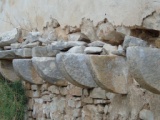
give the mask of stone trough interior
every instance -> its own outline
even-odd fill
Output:
[[[54,18],[49,27],[45,27],[43,32],[36,31],[28,32],[25,37],[21,28],[15,28],[0,35],[0,72],[5,78],[11,81],[21,80],[25,87],[28,98],[28,108],[25,117],[26,120],[160,120],[160,69],[160,42],[159,31],[141,28],[117,27],[114,26],[105,20],[95,28],[90,20],[85,21],[80,28],[73,27],[61,29],[60,24]]]

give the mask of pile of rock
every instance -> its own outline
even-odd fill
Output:
[[[85,34],[85,28],[80,32],[71,32],[71,30],[67,36],[67,40],[59,40],[55,31],[50,32],[44,37],[41,33],[36,31],[28,33],[28,36],[22,38],[20,28],[13,29],[13,30],[0,35],[0,71],[3,76],[12,81],[18,80],[22,80],[26,81],[27,91],[28,97],[30,97],[29,103],[32,107],[29,108],[27,119],[55,119],[60,120],[67,119],[93,119],[98,120],[103,119],[107,119],[108,104],[110,103],[110,98],[106,97],[107,92],[115,93],[123,95],[130,94],[130,82],[134,79],[144,88],[154,93],[160,94],[160,80],[159,82],[160,74],[159,75],[160,68],[159,57],[160,51],[157,47],[158,45],[157,38],[154,45],[153,45],[139,38],[127,35],[125,35],[110,28],[111,27],[108,23],[105,27],[109,27],[110,31],[104,31],[108,34],[106,35],[102,32],[97,30],[98,37],[102,40],[93,40],[91,34]],[[141,112],[141,117],[144,117],[145,113]],[[137,110],[135,114],[140,114]],[[59,26],[58,23],[55,28]]]
[[[149,43],[139,38],[134,37],[123,34],[114,30],[108,32],[106,36],[101,40],[94,41],[90,39],[84,33],[78,32],[73,32],[68,34],[68,40],[59,40],[56,36],[55,32],[49,33],[47,37],[43,37],[41,33],[36,31],[27,33],[29,34],[26,37],[22,39],[21,32],[20,28],[16,28],[11,31],[1,34],[0,47],[1,45],[0,57],[2,66],[1,71],[4,71],[6,62],[5,60],[11,60],[8,64],[10,64],[10,69],[13,70],[14,69],[17,74],[12,76],[8,74],[8,79],[15,80],[19,77],[33,84],[41,84],[45,81],[52,83],[59,80],[66,80],[77,86],[85,88],[91,88],[99,86],[104,89],[114,93],[127,94],[127,84],[129,75],[133,75],[136,80],[146,88],[151,91],[155,93],[159,93],[160,89],[155,83],[151,84],[150,81],[153,80],[158,81],[159,76],[158,71],[160,68],[155,62],[148,66],[144,66],[140,63],[146,64],[145,62],[151,60],[148,54],[153,57],[155,57],[154,61],[159,60],[158,55],[159,49],[149,47]],[[150,70],[150,66],[153,70],[155,74],[150,78],[145,76]],[[0,72],[7,78],[6,72]],[[13,65],[9,63],[13,61]]]

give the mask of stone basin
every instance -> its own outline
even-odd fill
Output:
[[[159,94],[160,94],[160,49],[155,48],[139,47],[131,47],[127,48],[127,60],[129,64],[129,69],[130,73],[135,80],[144,88],[154,93]]]
[[[127,88],[128,70],[127,63],[125,58],[123,57],[117,56],[97,55],[76,54],[72,53],[67,53],[65,54],[61,53],[63,54],[58,54],[56,57],[57,65],[63,75],[66,79],[67,80],[73,84],[80,87],[89,87],[87,88],[97,87],[97,85],[102,88],[108,91],[121,94],[126,94],[127,92]]]
[[[38,74],[32,64],[32,60],[30,59],[14,59],[13,62],[13,66],[15,71],[21,78],[22,79],[32,84],[43,84],[43,80]]]
[[[37,72],[42,79],[43,77],[43,81],[44,80],[52,84],[53,84],[58,81],[62,81],[62,83],[65,79],[62,75],[60,71],[59,70],[56,65],[56,61],[54,57],[33,57],[32,59],[32,63]]]

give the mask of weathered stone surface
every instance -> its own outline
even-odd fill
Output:
[[[95,29],[92,21],[87,19],[83,19],[81,27],[81,33],[83,33],[92,41],[94,41],[98,39],[97,35],[96,34],[96,29]]]
[[[13,68],[12,61],[8,60],[1,60],[0,63],[0,72],[4,78],[5,78],[13,82],[16,81],[20,80],[19,76],[17,76]]]
[[[119,45],[123,43],[125,35],[124,37],[124,34],[114,31],[113,31],[111,32],[107,35],[105,40],[104,41],[112,45]]]
[[[81,33],[73,33],[68,35],[68,40],[75,41],[83,41],[88,43],[89,41],[90,43],[90,40],[85,34]]]
[[[148,46],[146,41],[142,40],[142,39],[130,36],[125,36],[125,38],[123,44],[123,49],[126,50],[128,46],[129,47],[134,46],[138,46],[147,47]]]
[[[82,41],[68,41],[67,43],[69,47],[80,46],[87,46],[87,43]]]
[[[71,53],[84,53],[84,49],[87,47],[84,46],[76,46],[71,48],[66,52]]]
[[[72,47],[77,46],[87,46],[87,43],[82,41],[70,41],[66,42],[62,41],[56,41],[52,43],[52,49],[55,50],[67,50]]]
[[[95,82],[102,88],[108,91],[114,92],[115,93],[126,94],[127,92],[127,86],[128,68],[127,63],[125,59],[125,58],[118,56],[108,56],[100,55],[102,56],[94,55],[90,55],[90,68],[91,72],[94,77]]]
[[[99,39],[104,40],[106,39],[108,34],[113,31],[114,31],[114,28],[112,24],[108,22],[107,23],[103,23],[98,26],[97,31],[97,35]]]
[[[64,80],[64,78],[57,67],[55,62],[56,62],[55,58],[51,57],[33,57],[32,59],[32,63],[37,72],[43,79],[44,80],[50,83],[53,83],[59,80]]]
[[[70,95],[77,96],[82,96],[82,88],[75,86],[71,84],[68,86],[67,85],[67,89]]]
[[[131,31],[130,28],[122,26],[120,26],[116,28],[116,31],[122,33],[126,35],[130,35]]]
[[[22,31],[18,28],[16,28],[12,30],[1,34],[0,37],[0,47],[6,46],[12,44],[10,43],[14,43],[17,42],[20,36],[21,32]]]
[[[32,49],[30,48],[23,48],[21,49],[15,49],[15,55],[19,57],[23,57],[28,58],[32,57]]]
[[[102,120],[103,116],[102,114],[98,113],[98,110],[96,106],[94,105],[87,105],[83,107],[82,112],[82,120]]]
[[[155,43],[154,43],[157,48],[160,48],[160,37],[158,37],[155,41]]]
[[[13,66],[16,73],[24,80],[29,82],[33,84],[42,84],[43,82],[42,77],[41,79],[35,70],[32,64],[32,60],[30,59],[14,59],[13,62]]]
[[[101,53],[102,52],[102,48],[100,47],[86,47],[84,51],[84,52],[88,54],[92,54]]]
[[[144,109],[142,110],[141,110],[139,114],[139,118],[143,120],[154,120],[154,116],[152,112],[150,110]]]
[[[4,46],[4,50],[10,50],[11,48],[11,46]]]
[[[93,42],[88,44],[88,46],[93,47],[103,47],[105,43],[101,41],[95,41]]]
[[[159,82],[160,74],[160,62],[159,64],[160,56],[160,50],[156,48],[137,47],[130,47],[128,48],[127,49],[127,60],[129,63],[130,67],[129,71],[130,69],[131,74],[140,85],[146,89],[154,93],[160,94],[160,80]]]
[[[91,91],[90,96],[92,98],[97,98],[106,99],[106,94],[105,90],[103,90],[100,88],[95,88]]]
[[[77,86],[84,87],[95,87],[97,86],[94,81],[92,76],[91,76],[89,68],[88,70],[87,55],[81,54],[75,54],[67,53],[65,54],[58,54],[56,57],[56,62],[58,67],[63,75],[66,79],[68,81]]]
[[[48,90],[49,91],[52,93],[59,94],[59,92],[60,92],[58,87],[53,85],[49,87]]]
[[[32,48],[40,45],[40,42],[38,41],[36,42],[30,43],[20,46],[23,48]]]
[[[41,37],[41,33],[39,32],[29,32],[26,38],[25,44],[26,43],[30,42],[28,43],[30,43],[39,41]]]
[[[57,50],[54,50],[52,46],[50,45],[48,46],[38,46],[33,48],[32,51],[32,57],[55,57],[56,55],[57,54],[61,51]]]
[[[6,50],[4,51],[0,51],[0,59],[13,59],[18,57],[15,55],[15,50]]]
[[[12,43],[11,45],[11,49],[16,49],[20,48],[20,45],[22,44],[18,43]]]
[[[112,55],[112,52],[117,50],[117,46],[113,46],[109,44],[104,44],[103,49],[106,54],[111,55]]]
[[[125,51],[121,45],[119,45],[118,48],[118,50],[110,52],[112,53],[112,54],[120,56],[126,56],[126,55]]]

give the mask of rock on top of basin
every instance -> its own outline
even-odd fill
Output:
[[[130,68],[129,70],[131,74],[140,85],[146,89],[154,93],[160,94],[160,49],[155,48],[139,47],[130,47],[128,48],[127,49],[127,59],[130,66],[128,67]]]
[[[33,65],[39,75],[46,81],[50,83],[54,83],[60,80],[64,80],[64,78],[61,73],[57,67],[55,62],[56,62],[55,58],[53,57],[33,57],[32,60]]]
[[[128,69],[125,58],[118,56],[114,56],[96,55],[90,55],[90,59],[89,57],[90,63],[90,68],[91,72],[94,77],[94,79],[99,86],[104,89],[111,92],[122,94],[126,94],[127,92],[127,85],[128,73]]]
[[[63,75],[66,79],[67,80],[73,84],[80,87],[89,87],[87,88],[97,87],[96,83],[94,81],[89,69],[88,68],[88,56],[84,54],[79,54],[67,53],[65,54],[61,53],[56,56],[56,62],[58,67]]]
[[[30,59],[14,59],[13,61],[13,65],[14,69],[19,76],[24,80],[33,84],[43,84],[43,80],[42,79],[37,73],[34,68],[32,64],[32,60]]]

